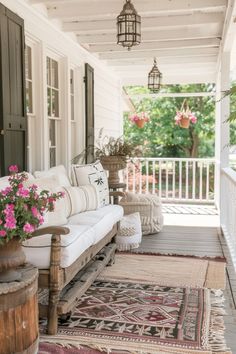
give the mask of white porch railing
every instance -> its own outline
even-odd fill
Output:
[[[221,225],[232,259],[233,264],[236,271],[236,171],[235,171],[228,167],[221,170],[221,183],[222,185],[220,209],[221,221]]]
[[[215,159],[198,159],[176,158],[135,158],[133,163],[128,163],[124,176],[127,186],[127,190],[136,193],[150,193],[157,194],[165,201],[176,201],[201,202],[214,203],[214,199],[215,195],[214,191],[215,185],[214,177],[215,171]]]

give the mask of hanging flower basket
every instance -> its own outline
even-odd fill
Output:
[[[145,112],[142,112],[138,114],[136,113],[129,117],[129,119],[132,123],[136,124],[138,128],[143,128],[145,124],[145,123],[149,122],[150,119],[149,118]]]
[[[185,129],[189,128],[190,124],[191,123],[196,124],[197,120],[197,117],[191,111],[185,98],[181,107],[181,110],[176,112],[175,121],[176,125],[178,125],[182,128],[186,128]]]

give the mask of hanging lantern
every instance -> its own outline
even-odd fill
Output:
[[[128,50],[130,50],[132,46],[140,44],[141,40],[141,18],[138,14],[130,0],[126,0],[126,2],[124,5],[123,9],[120,14],[117,18],[117,44],[119,44],[123,46],[128,48]]]
[[[154,58],[154,64],[152,70],[149,72],[148,77],[148,87],[153,93],[157,93],[160,90],[162,78],[162,75],[157,66],[156,58]]]

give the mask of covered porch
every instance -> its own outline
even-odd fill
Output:
[[[127,86],[146,85],[148,72],[153,64],[153,57],[157,57],[165,85],[177,85],[207,83],[212,84],[212,92],[181,93],[178,97],[215,97],[215,156],[211,158],[175,158],[171,157],[135,158],[136,165],[127,165],[122,177],[128,191],[135,193],[149,193],[157,195],[162,199],[165,222],[163,231],[159,234],[144,238],[140,247],[132,252],[165,254],[204,258],[227,258],[226,319],[226,341],[232,352],[236,353],[235,333],[236,323],[236,173],[232,168],[229,156],[230,126],[226,121],[230,112],[230,97],[221,98],[231,85],[232,73],[235,69],[236,0],[176,0],[172,1],[134,0],[134,4],[142,19],[142,43],[129,51],[116,44],[116,33],[115,18],[121,10],[124,1],[113,0],[77,0],[1,0],[1,4],[24,20],[26,79],[27,135],[27,171],[31,172],[47,170],[53,166],[63,164],[70,175],[72,159],[87,146],[95,142],[102,127],[105,135],[117,137],[123,135],[123,114],[130,99],[123,88]],[[147,94],[152,99],[172,96],[168,93]],[[5,174],[1,166],[1,176]]]

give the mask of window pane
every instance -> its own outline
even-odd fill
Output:
[[[53,87],[58,88],[58,63],[54,60],[52,60],[52,81],[51,86]]]
[[[33,102],[32,95],[32,82],[28,81],[26,81],[26,103],[27,113],[33,113],[33,104],[32,100]]]
[[[70,93],[72,93],[73,95],[74,91],[74,74],[73,70],[70,70]]]
[[[55,120],[49,120],[49,131],[50,147],[55,147],[56,145],[56,124]]]
[[[74,96],[71,96],[71,120],[74,120],[75,119],[74,114]]]
[[[25,54],[25,71],[26,79],[30,79],[31,81],[32,77],[32,60],[31,47],[27,46],[26,45]]]
[[[56,152],[55,148],[50,148],[50,167],[52,167],[56,165]]]
[[[73,122],[71,125],[71,154],[73,159],[77,154],[78,156],[78,151],[76,151],[76,140],[77,138],[76,133],[77,135],[76,128],[76,124]]]
[[[47,85],[51,86],[51,60],[48,56],[47,59]]]
[[[48,112],[48,116],[51,116],[51,89],[49,88],[47,88],[47,106],[48,110],[47,108]]]
[[[59,117],[59,92],[53,89],[52,90],[52,117]]]

